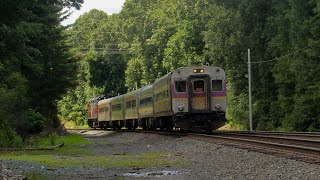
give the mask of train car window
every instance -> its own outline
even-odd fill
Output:
[[[166,90],[164,91],[163,91],[154,95],[154,100],[153,98],[154,102],[156,102],[168,97],[168,91]],[[151,103],[152,101],[152,97],[150,101]]]
[[[132,103],[132,108],[135,108],[136,106],[136,100],[133,100]]]
[[[223,87],[222,80],[212,80],[212,91],[222,91],[223,89]]]
[[[132,107],[131,103],[133,102],[131,101],[127,102],[126,103],[126,109],[128,109]]]
[[[105,108],[99,108],[99,113],[104,113],[105,112]]]
[[[150,97],[140,100],[140,104],[141,106],[145,104],[151,104],[153,102],[153,98],[151,97]]]
[[[116,104],[118,105],[113,105],[112,108],[113,111],[117,111],[122,109],[122,105],[120,104]]]
[[[193,82],[193,86],[194,92],[204,92],[204,85],[205,85],[203,80],[197,80]]]
[[[177,92],[186,92],[186,81],[176,81],[175,83],[175,87]]]

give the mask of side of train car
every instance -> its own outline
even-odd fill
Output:
[[[88,125],[92,128],[107,128],[120,129],[123,127],[130,129],[134,129],[139,126],[145,129],[154,129],[159,128],[162,130],[171,130],[174,128],[179,128],[182,130],[202,129],[208,131],[216,129],[224,125],[225,121],[226,103],[226,76],[223,68],[208,66],[198,66],[194,67],[186,67],[177,69],[159,79],[151,85],[146,86],[140,89],[115,97],[98,101],[94,98],[89,101]]]

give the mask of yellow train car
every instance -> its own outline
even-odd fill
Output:
[[[111,115],[111,99],[105,99],[98,102],[98,127],[104,128],[105,129],[109,127],[110,127]]]
[[[120,129],[125,126],[124,119],[125,110],[124,105],[124,95],[120,95],[122,96],[119,96],[111,98],[111,120],[113,125],[112,125],[115,130],[117,128]]]
[[[138,91],[137,90],[130,92],[124,95],[125,114],[124,117],[125,121],[125,125],[127,129],[136,129],[138,126]]]
[[[153,86],[151,85],[147,86],[146,86],[140,89],[138,95],[138,101],[139,101],[138,105],[139,125],[143,128],[152,128],[153,123],[154,119],[153,102]]]
[[[173,125],[171,121],[173,114],[172,108],[171,89],[170,85],[171,79],[171,73],[169,73],[156,81],[153,85],[153,90],[154,108],[155,126],[160,128],[162,130],[167,128],[168,129],[172,129]]]

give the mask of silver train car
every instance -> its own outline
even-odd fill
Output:
[[[209,66],[197,66],[193,67],[183,67],[175,70],[159,79],[151,85],[146,86],[142,88],[123,95],[98,101],[89,101],[96,103],[96,106],[89,103],[89,112],[95,112],[90,107],[97,107],[97,118],[94,120],[92,116],[88,116],[88,125],[92,128],[107,128],[120,129],[124,127],[130,129],[134,129],[139,126],[145,129],[158,129],[171,131],[174,128],[178,128],[183,131],[196,130],[204,130],[210,132],[224,125],[226,120],[225,115],[227,106],[226,101],[226,76],[225,72],[222,68]]]

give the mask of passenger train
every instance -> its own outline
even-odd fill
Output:
[[[198,129],[210,132],[224,125],[226,120],[225,116],[227,104],[226,103],[226,75],[224,70],[220,67],[204,66],[197,66],[193,67],[183,67],[175,70],[160,78],[152,84],[133,91],[126,94],[106,99],[100,97],[92,98],[88,103],[88,125],[92,128],[106,128],[120,129],[124,127],[128,129],[135,129],[138,127],[145,129],[157,129],[170,131],[174,128],[183,131],[195,130]]]

